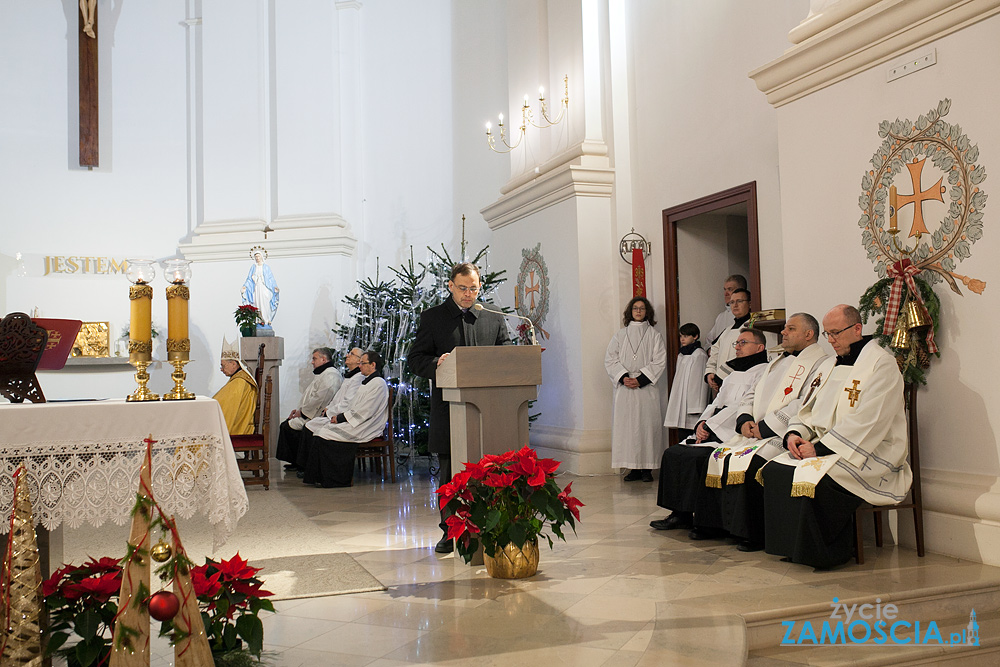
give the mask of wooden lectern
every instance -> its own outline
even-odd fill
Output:
[[[459,346],[454,349],[437,369],[435,384],[442,389],[443,399],[450,403],[451,447],[452,474],[461,471],[464,463],[477,461],[485,454],[498,454],[519,449],[528,443],[528,401],[537,398],[537,385],[542,382],[541,361],[541,348],[537,346]]]

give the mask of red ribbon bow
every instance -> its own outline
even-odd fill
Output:
[[[903,259],[890,265],[887,271],[889,277],[893,278],[883,329],[883,335],[892,336],[895,331],[902,302],[904,285],[920,304],[924,304],[922,296],[913,278],[923,270],[914,265],[910,259]],[[927,348],[930,353],[937,353],[938,349],[934,340],[933,321],[927,331],[926,338]]]

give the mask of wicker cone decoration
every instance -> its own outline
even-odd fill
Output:
[[[119,610],[113,637],[113,648],[110,659],[110,667],[147,667],[149,663],[150,620],[146,603],[150,590],[149,536],[153,502],[151,479],[151,446],[153,442],[150,436],[147,440],[147,449],[140,473],[140,479],[136,507],[133,517],[129,542],[129,552],[131,556],[123,569],[119,601]]]
[[[36,667],[42,665],[41,637],[41,615],[42,602],[40,592],[42,578],[25,468],[22,464],[14,474],[15,486],[15,499],[8,540],[0,573],[0,626],[3,632],[0,642],[0,662],[4,667],[27,666]]]
[[[185,636],[174,645],[175,667],[200,667],[214,664],[211,650],[205,630],[191,578],[190,570],[185,565],[179,565],[175,572],[173,587],[175,594],[180,601],[180,609],[173,620],[176,630]],[[174,540],[173,548],[175,556],[187,556],[175,528],[172,532]]]

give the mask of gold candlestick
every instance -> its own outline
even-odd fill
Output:
[[[152,281],[155,274],[152,261],[146,260],[129,259],[125,276],[133,283],[128,290],[131,304],[131,312],[129,336],[129,361],[137,370],[135,377],[137,388],[126,400],[130,402],[159,400],[159,396],[151,392],[146,386],[149,380],[148,367],[152,362],[151,319],[151,303],[153,292],[152,288],[148,283]]]
[[[137,371],[134,376],[138,386],[132,394],[126,397],[127,402],[148,401],[155,401],[160,400],[160,396],[152,392],[146,387],[150,377],[147,371],[150,361],[130,360],[131,364],[136,367]]]
[[[174,387],[170,392],[163,395],[163,400],[191,400],[195,398],[194,394],[187,391],[183,384],[187,374],[183,370],[184,365],[189,361],[182,359],[171,359],[170,362],[174,367],[174,372],[170,375],[174,382]]]

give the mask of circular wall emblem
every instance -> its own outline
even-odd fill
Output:
[[[913,122],[909,120],[881,121],[878,132],[883,142],[871,159],[872,168],[863,175],[859,205],[863,212],[858,224],[863,229],[862,242],[880,278],[887,278],[892,267],[907,260],[923,272],[921,276],[931,284],[945,280],[956,293],[961,294],[958,281],[976,293],[983,293],[985,282],[955,273],[956,264],[971,256],[971,247],[983,234],[983,211],[988,196],[980,187],[986,177],[985,167],[979,163],[979,150],[958,127],[940,120],[949,112],[951,101],[946,99]]]
[[[522,260],[517,278],[516,293],[516,310],[519,314],[532,320],[536,327],[540,327],[548,313],[550,292],[548,270],[540,251],[540,242],[532,249],[522,249]]]

